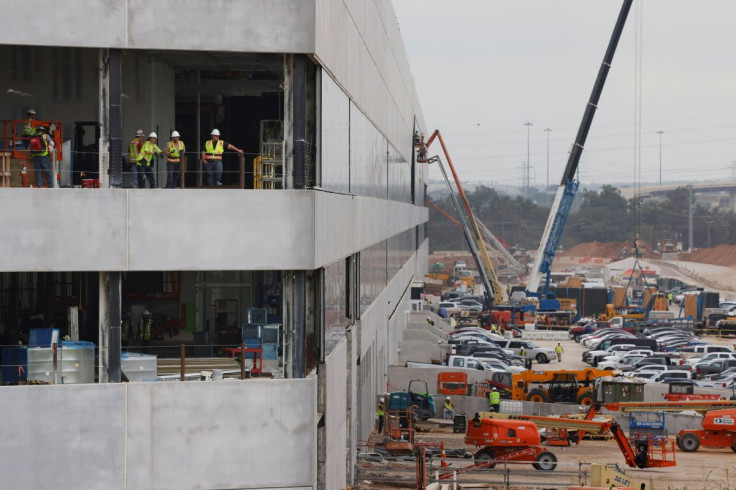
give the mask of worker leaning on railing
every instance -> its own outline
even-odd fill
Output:
[[[233,150],[243,155],[243,150],[239,149],[233,145],[220,140],[220,133],[218,129],[213,129],[211,133],[211,138],[205,142],[205,147],[201,154],[201,159],[207,174],[207,186],[222,186],[221,179],[223,169],[222,162],[222,156],[226,148],[227,149]]]

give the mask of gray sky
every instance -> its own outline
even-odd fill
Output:
[[[621,5],[620,0],[393,0],[429,132],[440,128],[462,181],[487,181],[499,185],[519,185],[527,150],[526,121],[530,121],[531,182],[541,186],[547,181],[547,141],[544,129],[549,127],[549,184],[558,184]],[[662,181],[733,180],[736,173],[736,49],[736,0],[636,0],[630,13],[582,156],[580,178],[582,185],[607,183],[634,184],[636,177],[636,156],[640,150],[641,183],[659,183],[659,134],[662,129]],[[636,59],[641,56],[641,140],[637,150],[637,92]],[[431,177],[440,178],[439,171],[431,170]],[[637,45],[637,20],[641,42]]]

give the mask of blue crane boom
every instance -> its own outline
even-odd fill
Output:
[[[539,288],[542,276],[545,275],[545,286],[543,292],[545,299],[549,292],[549,279],[552,264],[562,236],[579,183],[575,176],[582,153],[613,58],[633,0],[624,0],[616,23],[600,68],[589,100],[587,105],[560,184],[558,188],[526,286],[527,292],[535,295]]]

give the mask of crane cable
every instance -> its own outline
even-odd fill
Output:
[[[644,0],[636,0],[635,7],[635,31],[634,54],[635,61],[634,74],[634,87],[635,91],[634,114],[634,174],[636,203],[634,207],[634,214],[635,238],[638,238],[640,234],[641,221],[640,208],[642,164],[641,159],[642,143],[641,145],[642,127],[642,96],[643,74],[643,26]]]

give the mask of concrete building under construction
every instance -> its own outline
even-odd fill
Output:
[[[411,135],[425,128],[391,1],[351,2],[332,0],[105,1],[69,0],[54,3],[7,0],[0,21],[0,156],[0,220],[3,224],[0,259],[0,333],[4,347],[0,413],[0,469],[4,484],[15,489],[342,488],[352,484],[356,449],[372,430],[377,395],[385,391],[388,365],[398,359],[398,344],[411,304],[411,282],[426,271],[426,164],[416,163]],[[126,367],[126,352],[157,357],[159,375],[164,358],[223,358],[251,339],[257,343],[268,367],[259,380],[204,382],[119,382],[137,378]],[[154,189],[137,189],[129,165],[128,145],[138,130],[157,133],[162,150],[175,129],[187,146],[179,188],[166,190],[166,158],[153,158]],[[30,126],[47,125],[57,145],[52,152],[54,189],[38,189],[25,129],[30,108],[38,114]],[[212,128],[220,129],[222,139],[245,152],[224,151],[221,185],[208,185],[201,155]],[[79,383],[80,362],[64,365],[65,348],[94,346],[93,382]],[[34,345],[33,333],[52,327],[70,342],[57,350],[53,369],[35,359],[53,350],[46,340]],[[50,385],[28,386],[33,378],[52,379]]]

